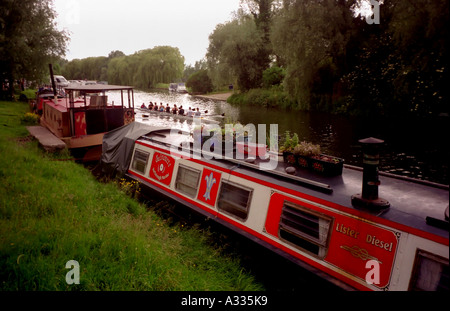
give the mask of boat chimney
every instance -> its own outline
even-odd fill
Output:
[[[54,78],[53,69],[52,64],[49,64],[50,77],[52,85],[54,96],[56,101],[57,97],[57,93],[56,84]]]
[[[387,200],[378,197],[378,187],[380,183],[378,176],[379,166],[379,146],[384,143],[384,141],[376,138],[371,137],[358,141],[362,144],[363,160],[363,178],[362,193],[353,195],[352,198],[352,204],[356,206],[374,209],[384,209],[389,208],[390,204]]]

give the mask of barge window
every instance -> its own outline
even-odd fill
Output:
[[[181,192],[186,194],[191,197],[195,197],[196,196],[198,184],[200,176],[200,171],[180,165],[179,164],[178,170],[175,187]]]
[[[449,260],[422,250],[418,250],[416,257],[411,283],[411,290],[420,291],[444,291],[448,292],[449,288]]]
[[[280,238],[296,246],[317,256],[321,259],[325,257],[327,250],[329,233],[330,231],[332,218],[328,216],[294,204],[286,201],[283,206],[280,222],[279,233]]]
[[[136,149],[134,155],[132,165],[132,169],[133,169],[143,174],[145,174],[145,172],[149,156],[149,154],[148,152],[144,152],[140,150]]]
[[[252,190],[238,186],[226,181],[222,181],[218,202],[218,208],[223,211],[229,213],[234,216],[243,221],[247,219],[252,192]]]

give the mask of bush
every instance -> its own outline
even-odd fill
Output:
[[[39,124],[40,116],[36,114],[29,112],[26,113],[20,118],[22,124],[32,125],[36,125]]]
[[[207,73],[207,70],[201,70],[191,75],[187,81],[186,86],[192,89],[193,92],[198,93],[207,93],[212,92],[213,88],[213,86],[212,82]]]
[[[36,90],[32,89],[26,89],[20,93],[19,99],[22,101],[26,101],[32,99],[36,99]]]
[[[233,94],[228,100],[229,104],[244,105],[252,105],[264,107],[270,107],[289,108],[294,106],[294,104],[288,97],[286,93],[282,91],[282,88],[278,86],[275,86],[269,89],[252,89],[245,93]]]
[[[267,69],[263,72],[263,87],[265,88],[269,88],[276,85],[280,85],[283,81],[286,74],[285,69],[275,66],[272,67]]]

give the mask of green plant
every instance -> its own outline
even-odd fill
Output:
[[[296,145],[293,149],[294,154],[308,157],[315,156],[319,155],[321,153],[320,149],[320,145],[313,144],[309,142],[303,141],[302,142]]]
[[[291,141],[290,131],[286,131],[285,134],[283,141],[283,143],[280,151],[285,152],[286,152],[290,151]]]
[[[291,149],[294,149],[299,143],[299,138],[297,133],[294,133],[294,134],[291,140],[290,145]]]
[[[119,179],[121,180],[116,181],[116,182],[121,190],[126,194],[133,198],[138,198],[141,190],[140,185],[140,183],[134,180],[130,181],[124,178]]]
[[[27,111],[20,119],[22,124],[33,125],[39,124],[40,116],[34,113],[28,112]]]

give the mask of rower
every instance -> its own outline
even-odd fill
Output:
[[[141,108],[146,108],[145,103],[142,103]]]
[[[149,110],[153,110],[153,104],[154,103],[150,102],[148,108]]]
[[[174,114],[177,114],[178,109],[177,108],[176,104],[174,104],[174,106],[172,110],[173,115]]]
[[[198,117],[199,116],[201,116],[201,111],[200,113],[199,108],[196,108],[196,111],[194,115]]]
[[[165,110],[166,113],[170,113],[170,108],[169,104],[167,104]]]
[[[179,116],[180,115],[184,115],[184,111],[183,106],[180,106],[179,110],[178,111]]]
[[[193,117],[194,115],[194,110],[193,112],[190,106],[187,113],[188,118],[189,117]]]

